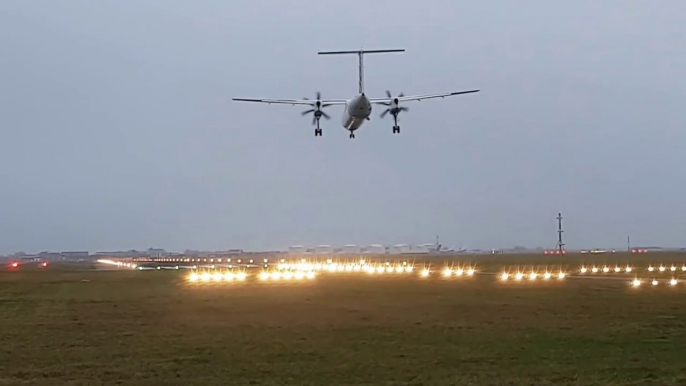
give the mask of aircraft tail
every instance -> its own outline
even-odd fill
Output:
[[[365,54],[378,53],[383,53],[404,52],[406,49],[394,49],[372,50],[365,50],[362,49],[354,51],[322,51],[317,53],[320,55],[328,55],[351,54],[357,54],[359,58],[359,93],[362,94],[364,93],[364,85],[363,78],[364,80],[363,61],[363,57]]]

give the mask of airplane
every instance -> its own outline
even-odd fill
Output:
[[[365,54],[383,53],[404,52],[406,49],[359,50],[354,51],[326,51],[318,52],[319,55],[338,55],[353,54],[358,55],[359,65],[359,77],[358,94],[350,99],[321,99],[321,92],[316,93],[316,100],[311,100],[307,98],[299,99],[265,99],[243,98],[233,98],[234,101],[298,105],[311,106],[309,110],[303,111],[301,115],[314,114],[312,123],[316,125],[315,136],[322,136],[322,130],[320,126],[320,118],[330,119],[329,115],[321,109],[334,105],[344,105],[344,110],[341,123],[343,127],[350,132],[350,140],[355,138],[355,131],[359,129],[365,121],[370,119],[373,104],[383,105],[387,107],[380,116],[382,118],[388,114],[392,114],[394,121],[393,134],[401,133],[398,123],[399,112],[408,111],[408,107],[400,106],[400,102],[419,101],[426,99],[439,98],[477,92],[481,90],[474,90],[442,93],[410,96],[406,96],[402,93],[395,97],[388,90],[385,98],[368,98],[364,91],[364,73],[363,58]]]

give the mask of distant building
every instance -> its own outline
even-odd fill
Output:
[[[60,253],[62,257],[66,260],[76,260],[87,259],[91,256],[90,255],[88,251],[65,251],[67,252],[62,252]]]
[[[150,257],[163,257],[168,255],[167,251],[163,249],[153,248],[149,248],[147,252],[147,255]]]
[[[366,248],[368,253],[373,254],[384,254],[387,252],[385,247],[383,245],[379,244],[372,244],[367,248]]]
[[[332,246],[328,245],[318,245],[315,249],[315,253],[318,254],[333,254],[334,252],[334,250]]]
[[[66,260],[66,257],[62,254],[64,253],[52,252],[42,252],[38,254],[39,259],[43,261],[57,261]]]
[[[306,252],[306,247],[302,245],[293,245],[295,246],[290,246],[288,249],[288,253],[291,254],[297,254],[295,255],[305,254]]]
[[[360,247],[356,245],[352,244],[347,244],[349,245],[345,245],[342,249],[342,253],[349,254],[359,254],[360,252]]]

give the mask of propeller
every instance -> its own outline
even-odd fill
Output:
[[[301,115],[304,116],[311,113],[313,114],[313,118],[312,123],[317,125],[318,120],[322,117],[328,120],[330,116],[320,109],[330,106],[330,104],[323,104],[321,101],[321,94],[318,90],[316,94],[316,100],[312,104],[313,108],[302,112]],[[309,98],[304,97],[303,100],[309,100]]]
[[[409,111],[409,107],[399,107],[399,98],[402,98],[405,94],[401,92],[397,97],[392,97],[391,91],[386,90],[386,94],[388,98],[392,98],[391,102],[381,103],[384,105],[389,107],[380,114],[381,119],[389,113],[390,113],[395,117],[402,111]]]

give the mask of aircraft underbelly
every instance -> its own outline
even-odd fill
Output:
[[[364,123],[365,119],[353,117],[348,116],[346,120],[344,121],[343,125],[346,130],[353,131],[359,128]]]
[[[343,116],[342,122],[343,126],[346,130],[353,131],[361,127],[366,120],[370,113],[372,109],[365,109],[361,111],[356,111],[356,114],[352,115],[350,113],[350,107],[346,106]]]

